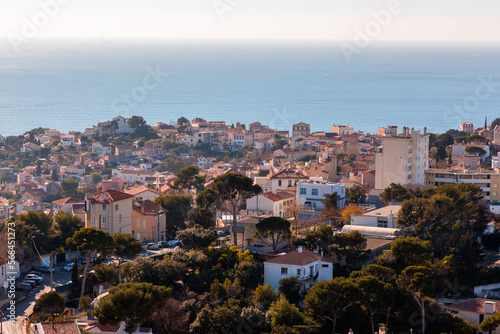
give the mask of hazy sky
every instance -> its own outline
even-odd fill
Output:
[[[372,39],[384,40],[500,41],[500,0],[494,0],[342,0],[58,0],[0,0],[0,32],[3,37],[26,34],[26,26],[33,24],[38,25],[37,37],[84,37],[113,39],[125,37],[144,38],[203,38],[258,39],[339,39],[352,40],[356,34],[356,29],[365,30],[367,26],[377,29],[373,12],[387,11],[390,6],[396,8],[380,30],[375,30]],[[46,21],[47,15],[43,12],[42,4],[49,4],[56,13]],[[55,2],[59,8],[52,7]]]

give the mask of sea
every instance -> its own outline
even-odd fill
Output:
[[[470,121],[478,128],[500,116],[500,43],[392,42],[372,41],[368,46],[358,47],[351,41],[323,41],[187,40],[108,40],[104,37],[95,39],[31,40],[15,48],[6,40],[0,41],[0,135],[20,135],[33,128],[44,127],[64,131],[80,131],[116,116],[130,117],[134,115],[142,116],[151,126],[158,122],[172,123],[182,116],[189,118],[201,117],[209,121],[224,121],[228,124],[259,122],[281,130],[291,130],[294,123],[303,122],[311,124],[311,131],[330,131],[333,124],[349,125],[360,131],[375,133],[378,127],[390,125],[402,126],[438,133],[459,128],[460,122]]]

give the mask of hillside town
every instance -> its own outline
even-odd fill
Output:
[[[63,133],[55,129],[37,128],[18,136],[0,136],[0,248],[0,305],[5,333],[25,332],[42,333],[405,333],[500,333],[500,117],[480,127],[465,121],[443,134],[434,134],[425,129],[380,125],[376,134],[365,133],[348,125],[332,124],[331,131],[312,131],[310,124],[299,122],[288,129],[275,129],[258,121],[248,124],[180,117],[177,122],[148,124],[141,116],[117,117],[84,130]],[[14,297],[9,279],[13,274],[16,278]],[[8,307],[16,305],[14,314]]]

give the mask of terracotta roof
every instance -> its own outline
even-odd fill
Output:
[[[39,323],[42,327],[45,334],[80,334],[80,330],[79,329],[74,321],[61,321],[59,322],[47,322]]]
[[[143,186],[139,186],[135,187],[129,188],[125,190],[125,193],[132,195],[136,195],[142,193],[146,191],[151,191],[157,193],[156,191],[147,187]]]
[[[129,174],[146,175],[151,175],[151,176],[155,175],[156,172],[152,171],[148,171],[132,170],[124,170],[119,173],[124,174]]]
[[[56,205],[60,205],[78,203],[83,203],[83,201],[72,197],[69,197],[65,198],[53,201],[52,203]]]
[[[163,209],[161,205],[157,204],[154,202],[149,200],[135,199],[134,202],[133,206],[133,210],[145,215],[152,214],[158,214],[166,211],[167,210]]]
[[[303,175],[301,171],[297,170],[287,170],[285,169],[273,174],[270,174],[268,177],[271,179],[308,179],[310,178],[304,175]]]
[[[119,326],[107,325],[102,325],[97,322],[95,323],[89,324],[84,330],[90,333],[99,332],[118,332]]]
[[[43,189],[39,189],[37,188],[35,189],[26,189],[26,193],[27,192],[32,195],[45,195],[46,193]]]
[[[306,265],[319,260],[322,259],[322,256],[311,251],[307,250],[304,250],[300,253],[295,251],[282,255],[277,256],[263,263],[270,263],[290,265]]]
[[[94,203],[98,203],[107,204],[113,202],[122,200],[133,197],[132,195],[117,191],[113,190],[107,190],[107,191],[94,194],[92,199],[91,202]]]
[[[484,305],[485,301],[490,301],[495,302],[495,311],[500,311],[500,301],[496,300],[492,300],[481,298],[477,298],[473,299],[469,299],[452,304],[447,306],[446,308],[452,310],[457,310],[473,312],[480,313],[484,313]]]
[[[284,192],[277,194],[271,192],[268,192],[261,194],[263,196],[274,202],[282,200],[287,198],[294,197],[296,196],[294,196],[289,194],[285,192]]]

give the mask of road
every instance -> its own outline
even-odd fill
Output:
[[[3,321],[2,326],[3,334],[25,334],[25,319],[32,313],[35,302],[42,294],[50,291],[50,274],[42,274],[44,279],[43,284],[37,286],[27,294],[27,298],[15,304],[16,309],[15,312],[16,318],[15,325],[13,325],[8,321]],[[66,272],[62,271],[61,273],[54,273],[53,277],[54,279],[54,286],[65,284],[71,279],[71,272]],[[18,282],[22,282],[22,278],[17,280]]]

